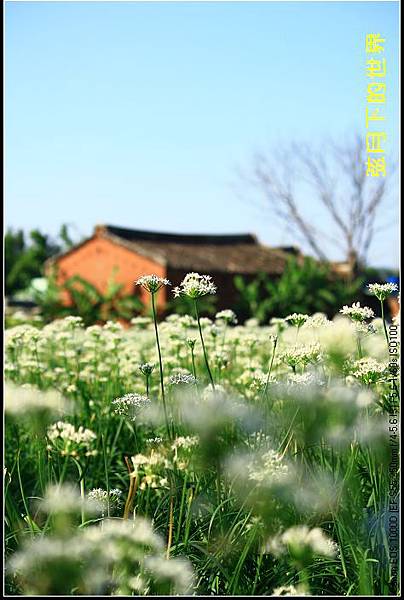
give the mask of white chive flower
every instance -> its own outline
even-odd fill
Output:
[[[163,438],[157,436],[153,438],[148,438],[146,441],[147,444],[154,445],[158,445],[162,443],[163,442]]]
[[[311,386],[319,383],[314,374],[308,372],[303,374],[295,373],[288,374],[287,385],[289,387],[300,387]]]
[[[144,275],[137,279],[136,284],[139,285],[152,294],[155,294],[161,287],[171,285],[170,281],[166,278],[162,278],[154,274],[150,275]]]
[[[152,363],[149,363],[147,362],[140,365],[139,364],[139,369],[144,376],[149,377],[153,371],[155,367],[156,366]]]
[[[216,294],[217,289],[210,275],[201,275],[198,273],[192,272],[187,274],[179,286],[175,287],[173,291],[175,297],[178,297],[182,295],[194,299],[210,294]]]
[[[102,527],[89,527],[84,529],[83,537],[89,542],[93,542],[98,546],[103,547],[104,551],[109,553],[111,557],[115,559],[117,564],[124,560],[127,560],[130,556],[139,555],[139,550],[143,549],[142,554],[146,554],[147,551],[155,553],[161,553],[164,547],[164,543],[160,536],[155,533],[152,528],[151,523],[142,517],[136,516],[135,520],[108,519],[103,522]]]
[[[115,488],[108,491],[104,489],[100,488],[93,488],[87,495],[88,500],[97,504],[101,507],[102,512],[103,516],[108,510],[108,505],[111,514],[116,512],[121,507],[122,501],[122,492],[118,489]]]
[[[298,525],[290,528],[281,534],[271,539],[267,542],[267,550],[276,556],[288,553],[295,559],[308,559],[313,556],[318,556],[333,557],[337,554],[338,546],[318,527],[311,529],[306,525]]]
[[[195,338],[188,338],[187,337],[186,342],[189,347],[189,348],[193,350],[197,341],[197,339]]]
[[[158,582],[171,584],[175,595],[183,595],[192,594],[194,590],[194,572],[188,560],[177,558],[169,560],[162,556],[147,556],[144,563],[146,572],[154,579]]]
[[[380,362],[373,358],[369,357],[365,357],[354,362],[350,372],[355,377],[360,380],[366,385],[372,384],[384,379],[388,372],[388,365]]]
[[[132,325],[136,326],[140,329],[145,329],[152,323],[152,319],[149,317],[138,316],[133,318],[132,318],[130,322]]]
[[[318,329],[326,327],[330,327],[332,323],[325,314],[321,313],[315,313],[306,320],[305,324],[305,328]]]
[[[172,385],[184,385],[195,384],[197,383],[197,379],[192,374],[186,373],[178,373],[180,374],[175,374],[170,376],[169,380],[169,384]]]
[[[289,585],[287,586],[282,586],[274,589],[271,596],[279,597],[282,596],[308,596],[309,594],[307,589],[301,585],[299,585],[296,587],[293,585]]]
[[[279,334],[280,333],[288,326],[288,325],[287,321],[283,318],[276,317],[272,317],[270,320],[269,324],[272,326],[277,328]]]
[[[193,447],[199,443],[199,436],[178,436],[174,441],[170,447],[174,450],[178,450],[176,449],[181,448],[185,450],[188,450]]]
[[[292,367],[296,367],[298,365],[307,365],[310,363],[315,363],[319,361],[321,357],[321,351],[319,343],[313,343],[315,344],[298,346],[288,348],[281,353],[279,357],[281,361],[287,364]]]
[[[218,321],[222,321],[226,323],[227,324],[234,324],[234,326],[238,322],[236,314],[230,309],[226,309],[216,313],[215,318]]]
[[[292,314],[287,316],[285,319],[286,322],[290,322],[293,326],[300,328],[307,320],[309,318],[308,315],[299,313],[294,313]]]
[[[50,443],[47,449],[52,450],[53,447],[63,455],[68,456],[76,456],[80,453],[84,451],[87,457],[96,453],[90,449],[96,439],[96,435],[92,430],[80,426],[77,430],[71,423],[59,421],[48,427],[47,436]]]
[[[251,463],[247,465],[248,479],[258,484],[262,484],[269,485],[288,475],[289,470],[287,464],[284,463],[281,456],[274,450],[269,450],[260,455],[256,455]]]
[[[7,382],[5,386],[5,412],[16,417],[28,418],[38,414],[61,414],[67,407],[66,402],[62,395],[57,390],[40,390],[33,385],[27,384],[20,386]]]
[[[114,408],[114,412],[119,415],[127,417],[134,422],[138,413],[143,409],[151,404],[150,398],[136,393],[130,393],[118,398],[117,398],[112,401],[112,404]]]
[[[398,290],[398,285],[394,283],[388,283],[382,284],[374,283],[368,285],[369,293],[377,297],[381,301],[385,300],[389,295]]]
[[[349,306],[345,305],[339,312],[345,316],[349,317],[352,321],[361,322],[374,317],[374,312],[371,308],[367,307],[361,307],[360,302],[356,302]]]
[[[40,510],[48,515],[52,514],[77,515],[82,511],[88,514],[95,514],[101,512],[101,505],[98,499],[89,497],[82,498],[78,488],[67,482],[62,485],[57,484],[48,486],[44,498],[40,504]]]

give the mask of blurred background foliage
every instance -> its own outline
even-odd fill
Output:
[[[62,285],[57,285],[56,273],[48,277],[48,285],[45,292],[36,292],[35,301],[41,309],[41,313],[44,319],[49,322],[55,318],[59,318],[70,315],[82,317],[84,325],[91,325],[95,323],[104,323],[109,320],[128,320],[142,311],[143,305],[140,299],[136,296],[122,293],[123,285],[115,281],[115,273],[113,273],[109,281],[105,292],[101,292],[92,284],[82,277],[77,275],[70,278]],[[61,296],[62,292],[67,292],[71,303],[67,306],[62,303]]]
[[[44,264],[47,259],[60,252],[67,250],[73,243],[69,235],[68,227],[63,224],[56,240],[36,229],[30,231],[28,236],[21,230],[14,231],[11,229],[7,230],[4,241],[5,255],[5,292],[7,296],[12,294],[18,291],[26,289],[30,284],[32,279],[42,276]]]
[[[186,296],[180,296],[176,298],[170,298],[167,304],[167,314],[174,313],[181,315],[187,315],[194,314],[194,301]],[[198,309],[201,315],[212,317],[217,311],[216,304],[217,306],[217,296],[206,296],[200,298],[198,302]]]
[[[245,318],[256,318],[263,323],[273,316],[284,317],[293,312],[309,314],[320,312],[333,316],[343,304],[348,304],[357,299],[366,278],[365,274],[349,281],[333,274],[327,264],[321,263],[310,257],[306,257],[301,265],[295,257],[291,257],[283,274],[276,280],[270,279],[266,274],[260,274],[253,281],[248,282],[241,276],[235,276],[235,285],[239,293],[239,299],[236,308],[236,313]]]
[[[71,314],[82,317],[86,325],[117,319],[129,322],[132,317],[149,311],[136,295],[123,293],[123,286],[116,281],[116,271],[112,273],[106,292],[101,292],[91,283],[78,275],[71,278],[62,285],[58,285],[56,273],[44,274],[44,265],[49,258],[67,250],[74,245],[68,225],[63,224],[56,238],[35,229],[26,234],[21,230],[14,231],[10,229],[5,233],[5,292],[9,306],[34,308],[45,322]],[[397,273],[393,270],[363,267],[354,279],[348,280],[332,272],[328,264],[309,257],[300,262],[295,257],[291,257],[283,274],[277,279],[273,279],[262,273],[250,281],[239,275],[235,276],[236,300],[232,308],[237,313],[240,323],[249,318],[256,318],[261,323],[266,323],[273,316],[284,317],[293,312],[310,314],[321,311],[331,317],[344,305],[358,300],[369,305],[378,313],[379,306],[364,294],[365,285],[370,281],[383,282]],[[193,314],[192,301],[185,297],[168,300],[166,313]],[[217,296],[201,299],[199,309],[202,316],[212,317],[217,309]],[[6,327],[16,324],[11,311],[6,317]],[[71,304],[67,307],[61,299],[69,294]]]

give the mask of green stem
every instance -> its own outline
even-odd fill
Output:
[[[381,311],[383,323],[383,326],[387,344],[387,349],[389,352],[389,338],[388,334],[385,320],[384,305],[384,301],[382,300],[380,301],[381,307]]]
[[[255,593],[260,574],[261,567],[263,559],[263,552],[260,552],[260,553],[257,560],[256,572],[253,585],[252,594],[253,595],[255,595]]]
[[[150,501],[150,494],[151,486],[147,486],[146,500],[145,515],[147,517],[148,517]]]
[[[171,547],[172,543],[174,526],[174,496],[172,488],[170,490],[169,519],[168,530],[168,536],[166,552],[166,559],[168,560],[170,556]],[[171,481],[170,486],[171,488]]]
[[[78,470],[79,476],[80,489],[80,493],[82,501],[81,512],[81,524],[82,526],[85,522],[85,512],[84,508],[85,494],[84,473],[82,468],[80,464],[77,460],[74,460]]]
[[[275,338],[273,344],[273,350],[269,368],[269,370],[266,382],[263,393],[263,397],[265,397],[267,392],[268,387],[271,373],[273,366],[275,355],[277,344],[277,338]]]
[[[101,435],[103,452],[104,462],[104,466],[106,482],[107,496],[107,513],[108,519],[110,516],[110,493],[109,480],[108,473],[107,460],[106,447],[104,435],[103,434]]]
[[[217,499],[218,511],[220,527],[222,528],[222,516],[221,495],[221,468],[219,460],[217,460],[216,465],[216,491]]]
[[[310,576],[309,572],[307,568],[303,567],[304,568],[301,568],[298,574],[299,580],[299,582],[305,591],[309,592],[310,588],[309,581],[310,583]]]
[[[198,309],[197,304],[197,299],[194,299],[195,312],[196,314],[198,325],[199,332],[203,351],[205,363],[212,386],[213,390],[215,390],[215,386],[211,371],[209,365],[206,350],[202,332],[202,329],[200,323],[200,318]]]
[[[85,497],[85,491],[84,478],[82,478],[80,482],[80,492],[83,503],[84,503]],[[82,505],[81,512],[81,524],[83,525],[85,522],[85,516],[84,509],[84,505]]]
[[[171,441],[171,435],[168,418],[166,403],[164,386],[163,375],[163,368],[161,350],[160,346],[158,330],[157,321],[157,317],[155,303],[154,295],[152,292],[151,296],[152,300],[152,307],[156,340],[157,347],[159,360],[160,380],[162,398],[165,418],[165,421],[167,432],[168,437]]]
[[[222,350],[224,350],[226,337],[227,326],[227,322],[225,322],[223,334],[222,343]]]
[[[23,487],[20,469],[20,456],[21,450],[22,449],[18,448],[17,455],[17,472],[20,490],[21,495],[24,507],[26,514],[27,523],[28,523],[31,534],[32,535],[34,535],[34,532],[31,520],[31,518],[26,499]]]
[[[68,454],[65,458],[61,474],[60,473],[58,484],[60,487],[63,483],[66,475],[68,464],[69,458]]]
[[[187,501],[187,509],[185,521],[185,527],[183,543],[184,545],[184,549],[187,549],[189,537],[192,518],[192,506],[193,500],[197,490],[195,490],[195,493],[191,487]]]
[[[108,465],[108,469],[111,465],[115,450],[115,447],[121,431],[124,421],[124,419],[125,418],[121,417],[116,433],[109,452]]]
[[[196,380],[196,368],[195,363],[194,350],[195,349],[191,348],[191,352],[192,368],[193,374]]]
[[[188,473],[189,472],[185,471],[185,476],[184,476],[182,492],[181,499],[179,514],[177,527],[176,540],[176,544],[178,544],[179,539],[181,531],[183,515],[186,498],[187,487],[186,486],[188,479]]]
[[[358,332],[357,336],[357,340],[358,358],[361,359],[362,357],[362,349],[360,335]]]

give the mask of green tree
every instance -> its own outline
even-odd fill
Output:
[[[44,264],[46,260],[55,254],[68,248],[72,243],[68,233],[68,226],[62,225],[59,235],[55,241],[49,234],[44,234],[36,229],[32,230],[27,237],[22,230],[13,231],[11,228],[5,233],[5,289],[6,295],[11,295],[17,291],[27,288],[33,278],[42,276]]]
[[[350,303],[358,296],[363,282],[362,278],[349,282],[332,272],[328,264],[319,262],[307,256],[300,265],[294,256],[288,262],[282,276],[276,280],[269,279],[267,275],[261,274],[253,281],[247,282],[240,276],[236,276],[235,285],[239,292],[238,311],[244,317],[255,317],[261,322],[267,321],[271,316],[284,317],[294,312],[311,314],[317,312],[322,312],[331,317],[345,304]]]
[[[64,243],[65,249],[70,249],[74,244],[74,242],[71,237],[69,231],[69,226],[66,224],[62,224],[60,229],[59,236],[59,237],[62,241]]]
[[[8,230],[5,235],[4,243],[5,257],[5,281],[6,295],[12,290],[12,281],[16,279],[16,275],[12,273],[15,265],[25,250],[25,240],[24,233],[21,229],[15,232],[12,230]]]

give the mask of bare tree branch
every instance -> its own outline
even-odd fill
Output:
[[[321,152],[316,152],[307,144],[291,144],[283,152],[273,156],[268,153],[256,153],[249,173],[248,182],[259,192],[271,214],[280,221],[285,223],[294,235],[299,235],[320,260],[327,260],[327,253],[324,248],[326,239],[341,250],[346,260],[352,263],[365,263],[370,247],[375,235],[381,228],[376,226],[382,204],[386,200],[388,177],[367,177],[366,172],[366,150],[364,141],[358,134],[350,143],[343,147],[329,140]],[[319,229],[306,213],[307,200],[301,186],[306,185],[313,195],[313,201],[328,217],[330,223],[327,234]]]

